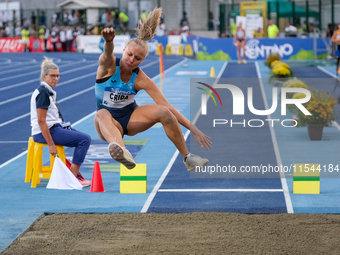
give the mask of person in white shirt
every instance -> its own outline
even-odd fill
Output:
[[[48,151],[54,158],[57,154],[56,144],[75,148],[71,165],[70,170],[84,187],[91,185],[91,181],[86,180],[79,172],[80,167],[84,160],[91,142],[90,136],[86,134],[73,129],[70,124],[65,123],[57,103],[57,94],[54,90],[58,83],[60,78],[59,68],[52,60],[45,57],[41,67],[41,81],[40,85],[33,93],[31,97],[31,134],[35,142],[42,143],[47,143],[49,147]]]
[[[53,27],[52,29],[51,36],[51,40],[53,47],[53,51],[56,52],[57,52],[57,41],[58,39],[56,31],[56,27]]]
[[[7,25],[5,29],[6,33],[6,37],[13,37],[12,31],[11,27],[12,28],[11,26]]]
[[[162,19],[160,19],[160,23],[158,25],[156,29],[156,36],[164,36],[165,34],[165,25]]]
[[[66,29],[62,28],[59,33],[60,43],[61,41],[63,51],[66,52],[67,50],[66,34],[65,30]]]
[[[297,32],[297,28],[294,26],[290,24],[291,23],[287,21],[286,24],[285,32]]]
[[[21,31],[22,29],[20,25],[18,24],[15,29],[15,37],[21,37]]]
[[[2,11],[2,14],[0,16],[0,21],[1,19],[4,27],[7,23],[8,21],[8,16],[6,12],[4,11]]]
[[[181,25],[180,36],[181,34],[181,43],[187,43],[187,39],[189,28],[186,23],[187,22],[182,22]]]
[[[67,26],[66,29],[66,35],[67,47],[67,51],[69,51],[70,52],[72,47],[72,43],[74,35],[73,34],[74,31],[73,30],[70,26]]]

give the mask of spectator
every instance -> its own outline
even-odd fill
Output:
[[[25,28],[21,31],[22,36],[22,40],[24,52],[27,52],[25,51],[29,52],[29,37],[30,33],[27,27],[23,27]]]
[[[13,30],[11,26],[9,25],[8,25],[5,27],[6,37],[13,37]]]
[[[32,11],[31,18],[31,23],[33,27],[33,29],[36,29],[36,16],[34,12],[35,11]]]
[[[83,35],[84,33],[83,29],[79,26],[76,27],[76,32],[75,30],[74,35],[75,37],[79,35]]]
[[[52,25],[53,27],[57,24],[58,16],[57,12],[55,12],[52,16]]]
[[[71,14],[70,12],[69,16],[68,14],[69,25],[74,25],[78,23],[78,18],[76,14],[76,12],[74,9]]]
[[[86,35],[94,35],[93,27],[89,26],[87,28]]]
[[[121,32],[120,20],[119,16],[120,12],[117,10],[115,13],[113,20],[113,28],[117,31]]]
[[[285,33],[286,31],[286,36],[292,37],[296,37],[297,33],[297,28],[295,26],[291,25],[289,21],[287,21],[286,24]]]
[[[185,44],[187,43],[187,39],[189,28],[185,22],[182,22],[181,25],[180,33],[181,37],[181,44]]]
[[[69,23],[69,19],[68,21],[69,16],[67,11],[65,9],[63,16],[63,22],[64,26],[67,26]]]
[[[231,19],[230,30],[231,35],[234,36],[236,31],[236,29],[237,27],[235,22],[234,19]]]
[[[42,11],[41,18],[40,17],[41,21],[41,24],[39,25],[43,25],[46,26],[46,16],[44,11]]]
[[[213,31],[214,29],[214,17],[213,12],[210,11],[209,14],[208,29],[209,31]]]
[[[256,31],[254,29],[253,36],[255,38],[263,38],[264,36],[262,28],[259,27]]]
[[[31,22],[28,18],[24,17],[23,20],[23,27],[30,27],[31,26]]]
[[[128,31],[128,27],[129,19],[127,15],[123,12],[120,12],[119,15],[119,17],[122,22],[122,33],[124,34]]]
[[[38,35],[40,39],[44,39],[45,35],[45,31],[44,26],[40,26],[39,30],[38,31]]]
[[[268,32],[268,38],[276,38],[278,35],[279,30],[277,26],[271,21],[273,20],[269,20],[268,23],[267,34]]]
[[[66,29],[66,35],[67,47],[67,51],[71,52],[72,47],[73,35],[73,31],[74,33],[73,29],[69,26],[67,26]]]
[[[50,32],[49,28],[46,27],[45,30],[44,39],[45,51],[48,52],[49,52],[48,45],[48,39],[50,36]]]
[[[140,19],[142,19],[144,16],[145,20],[148,16],[148,14],[144,9],[140,15]]]
[[[15,29],[15,37],[21,37],[21,30],[22,30],[20,25],[18,23]]]
[[[181,19],[180,26],[181,24],[181,27],[184,22],[188,28],[190,28],[190,24],[188,19],[187,14],[184,10],[183,13],[183,18]]]
[[[53,47],[53,51],[56,52],[57,52],[57,39],[58,39],[56,31],[56,27],[53,27],[52,29],[51,36],[51,40]]]
[[[337,44],[337,50],[339,55],[340,47],[340,22],[338,25],[338,29],[334,31],[333,35],[331,40],[333,40],[331,41]],[[339,67],[340,61],[340,57],[338,54],[337,59],[337,74],[340,74],[340,65]]]
[[[1,20],[3,24],[2,25],[4,28],[7,24],[8,20],[8,16],[6,12],[4,11],[2,11],[2,13],[0,17],[0,21]]]
[[[66,33],[64,28],[62,28],[59,33],[60,43],[61,41],[63,51],[66,52],[67,50],[67,44],[66,37]]]
[[[326,37],[330,37],[331,38],[332,37],[334,32],[332,28],[332,24],[328,24],[328,26],[326,32]]]
[[[106,25],[112,24],[112,21],[110,12],[107,8],[106,13]]]
[[[101,24],[105,26],[106,26],[107,21],[107,17],[106,12],[102,14],[101,17]]]
[[[156,29],[156,36],[164,36],[165,34],[165,25],[162,19],[160,19],[160,21]]]

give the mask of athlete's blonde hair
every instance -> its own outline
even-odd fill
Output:
[[[53,60],[48,58],[45,56],[44,55],[45,60],[42,62],[41,69],[41,80],[43,80],[43,75],[47,75],[49,72],[49,70],[54,69],[59,69],[57,65],[53,62]]]
[[[162,12],[162,8],[156,8],[151,12],[150,12],[146,18],[145,15],[142,15],[141,20],[139,21],[137,29],[136,28],[137,37],[129,40],[126,46],[133,42],[138,45],[142,46],[144,49],[146,54],[144,55],[147,56],[148,54],[148,46],[146,42],[148,40],[152,39],[154,36],[156,32],[157,27],[160,21],[160,19]]]

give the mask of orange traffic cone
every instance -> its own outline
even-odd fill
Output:
[[[91,190],[87,192],[105,192],[101,174],[99,163],[98,161],[95,161],[92,180]]]

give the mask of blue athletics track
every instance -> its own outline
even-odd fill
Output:
[[[73,212],[88,213],[140,212],[173,213],[196,212],[275,213],[340,213],[339,178],[321,178],[321,195],[302,195],[292,194],[292,173],[282,174],[276,173],[265,175],[228,173],[188,172],[179,153],[167,137],[161,125],[157,124],[150,129],[133,137],[124,137],[125,145],[132,153],[137,163],[147,163],[147,194],[119,194],[119,164],[111,159],[107,150],[107,144],[99,139],[95,131],[93,122],[95,111],[94,84],[99,55],[66,53],[56,54],[30,54],[0,54],[0,61],[0,211],[0,252],[4,249],[43,213],[68,213]],[[211,137],[213,148],[208,151],[197,147],[191,134],[182,126],[182,131],[189,147],[193,153],[209,158],[211,166],[234,166],[237,170],[243,166],[280,165],[289,166],[296,163],[318,163],[322,165],[339,164],[338,147],[340,140],[340,133],[336,122],[330,127],[325,127],[322,141],[311,142],[308,137],[306,128],[285,128],[276,121],[272,126],[264,120],[269,116],[255,116],[249,111],[246,102],[244,115],[236,118],[232,112],[233,101],[230,91],[217,87],[223,84],[233,84],[240,88],[246,98],[248,86],[253,88],[253,104],[256,109],[265,109],[272,104],[272,91],[273,85],[268,82],[269,70],[262,61],[252,62],[240,65],[234,62],[216,61],[198,61],[176,56],[164,56],[165,79],[163,79],[163,93],[168,101],[205,133]],[[46,187],[48,180],[44,180],[35,188],[24,182],[28,139],[30,135],[30,95],[39,84],[40,65],[45,55],[52,58],[59,65],[61,76],[60,82],[55,89],[61,111],[65,120],[71,122],[74,128],[90,135],[92,142],[81,171],[86,179],[91,179],[95,160],[100,163],[104,186],[107,193],[88,193],[89,188],[77,191],[48,190]],[[297,77],[311,82],[315,87],[325,89],[336,96],[340,95],[334,66],[316,66],[297,64],[291,67]],[[197,81],[216,87],[224,106],[217,105],[210,99],[207,103],[208,115],[199,114],[200,91],[196,87],[207,88]],[[160,86],[159,67],[159,57],[150,54],[141,66],[144,72]],[[243,119],[261,119],[266,123],[262,128],[253,128],[239,124],[230,127],[230,119],[241,124]],[[152,99],[144,92],[140,92],[135,99],[139,105],[153,103]],[[219,125],[214,129],[212,125],[213,119],[225,119],[229,121],[228,125]],[[269,118],[283,120],[278,108]],[[66,157],[71,160],[73,152],[71,148],[65,148]],[[44,165],[49,163],[49,155],[44,152]],[[213,66],[216,76],[210,79],[210,71]],[[286,119],[293,117],[287,113]]]

